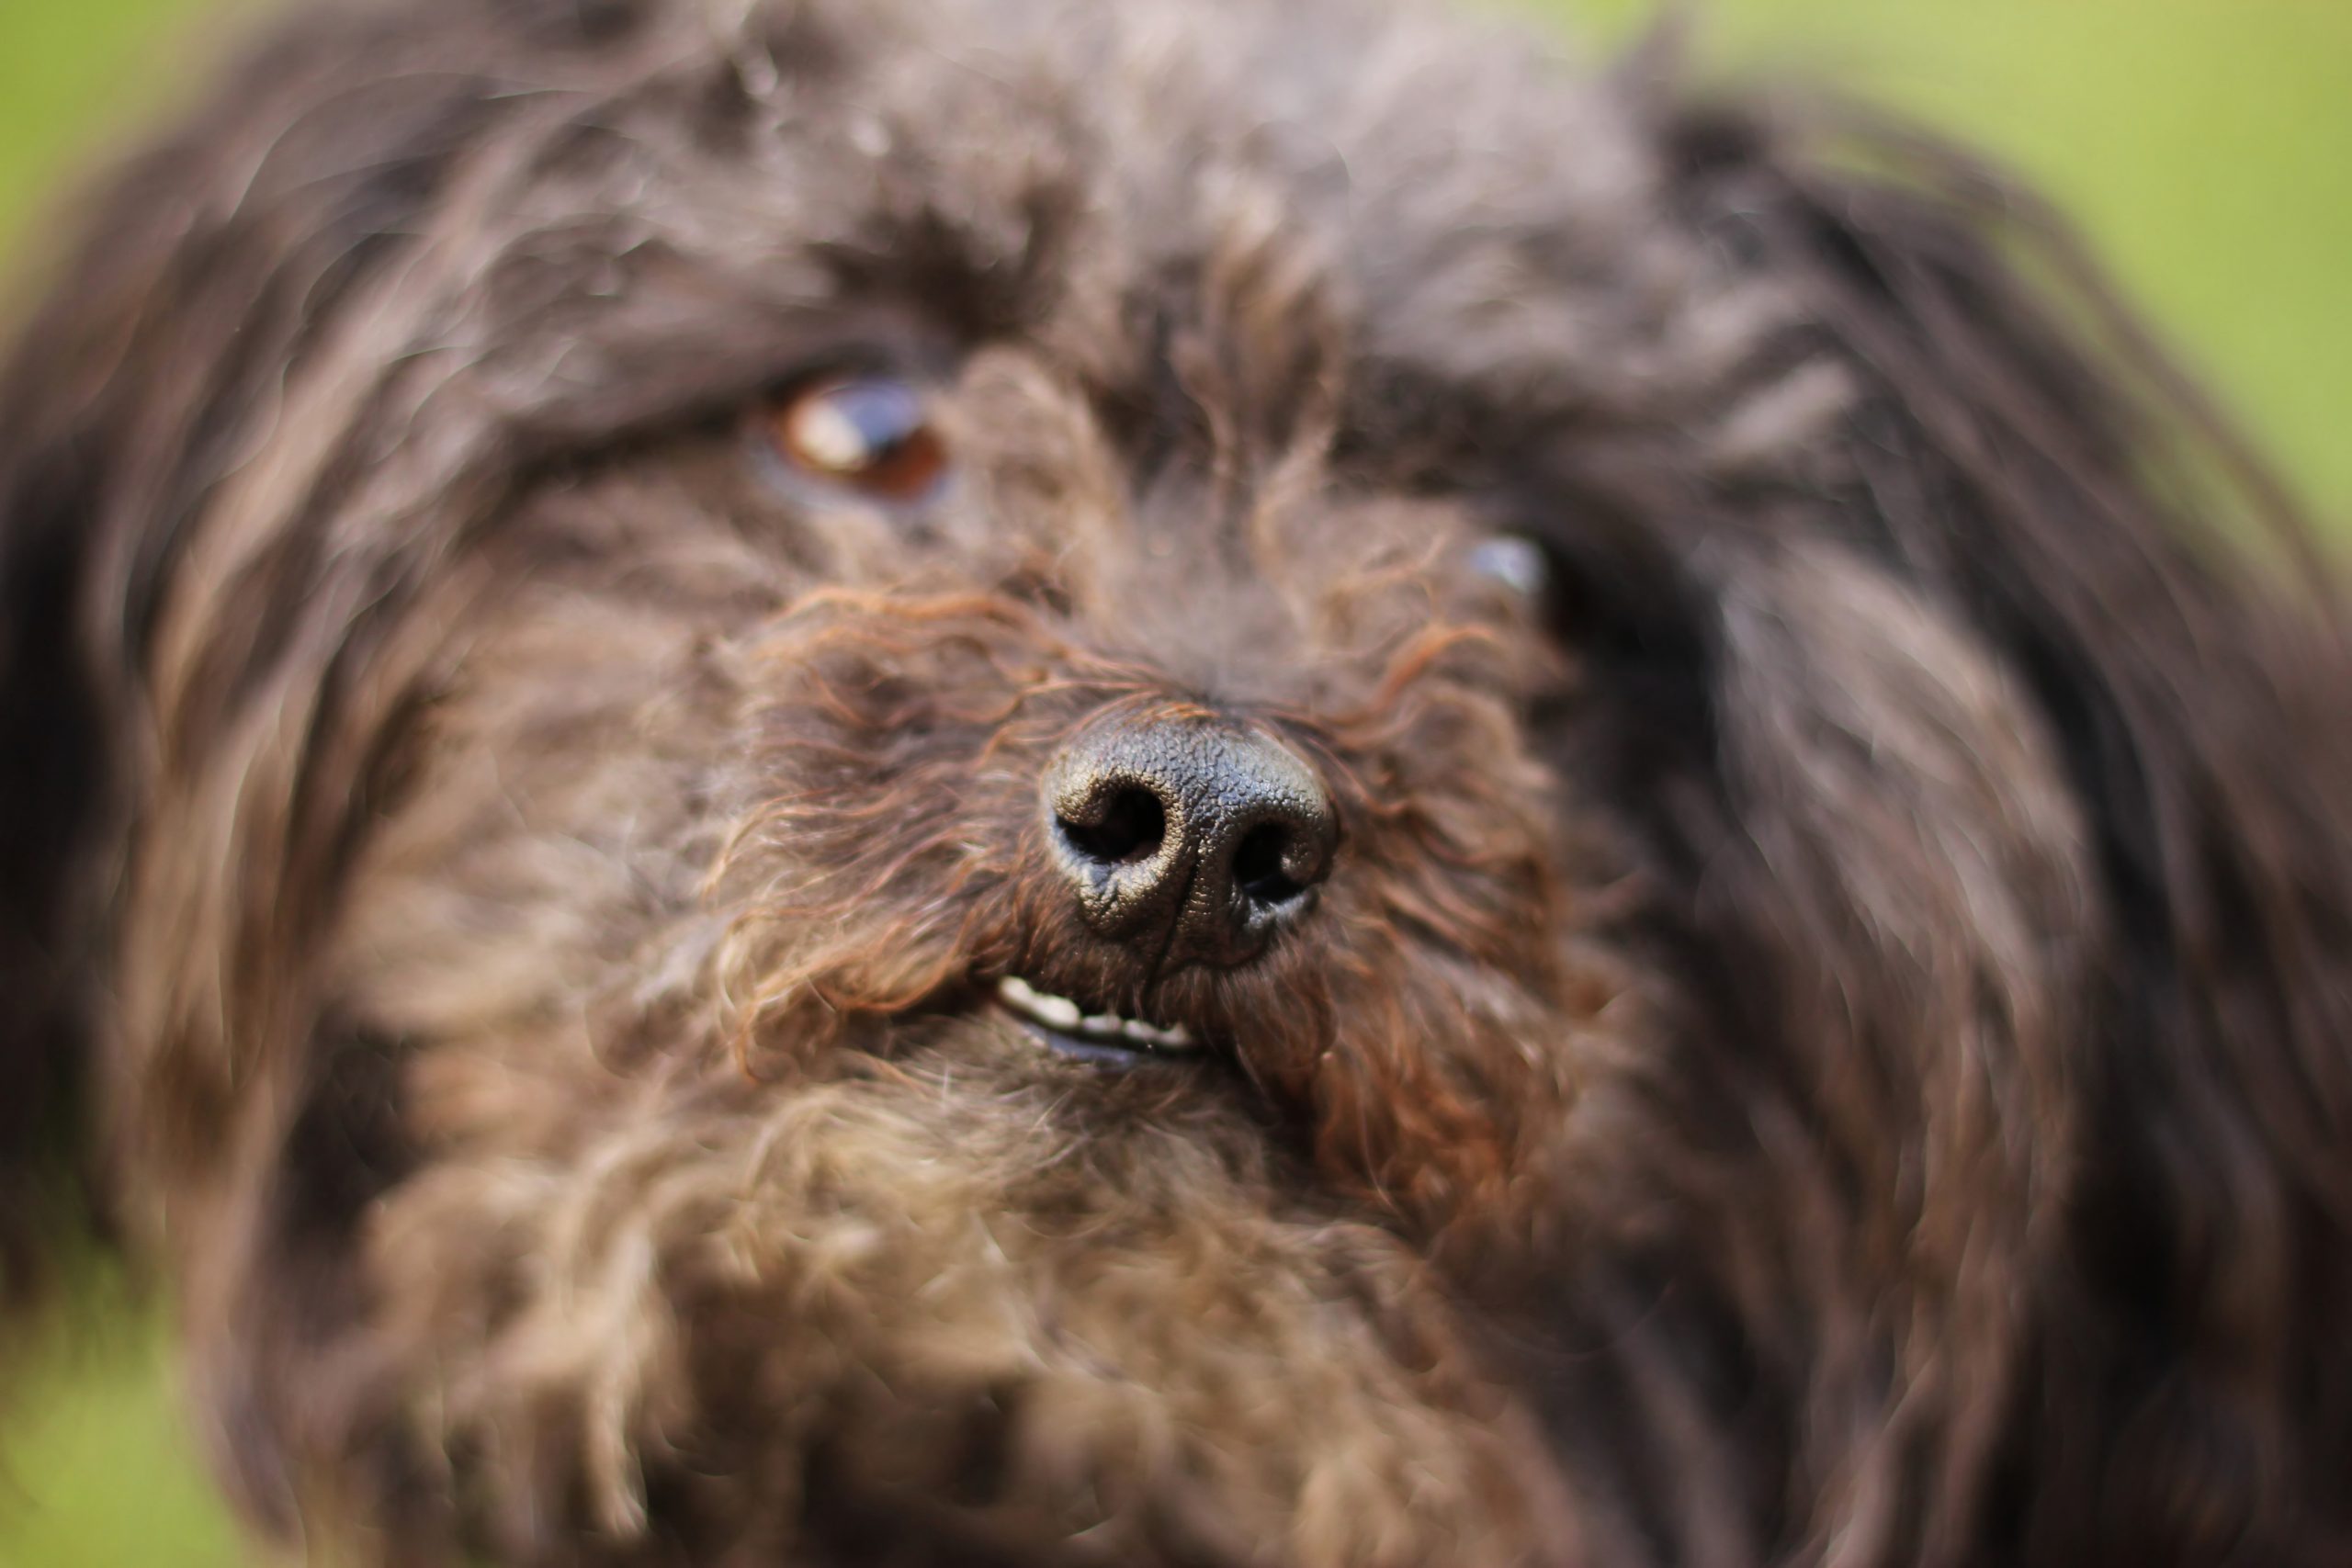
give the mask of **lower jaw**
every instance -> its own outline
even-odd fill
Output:
[[[1013,1023],[1048,1051],[1064,1057],[1102,1067],[1121,1070],[1153,1065],[1176,1065],[1182,1060],[1144,1050],[1083,1039],[1026,1019],[1012,1018]]]

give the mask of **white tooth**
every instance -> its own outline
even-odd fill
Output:
[[[1017,976],[1004,976],[997,984],[998,996],[1008,1006],[1046,1027],[1101,1039],[1125,1039],[1156,1050],[1175,1052],[1194,1049],[1194,1040],[1183,1027],[1162,1028],[1111,1013],[1085,1016],[1076,1003],[1069,998],[1040,991]]]
[[[1189,1032],[1181,1026],[1163,1029],[1135,1021],[1126,1021],[1122,1025],[1122,1032],[1130,1038],[1161,1049],[1180,1050],[1192,1048],[1193,1042]]]
[[[1067,998],[1041,992],[1016,977],[1008,976],[999,982],[999,994],[1007,1003],[1049,1027],[1065,1030],[1076,1029],[1082,1015],[1077,1004]]]

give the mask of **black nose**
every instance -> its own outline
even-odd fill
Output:
[[[1271,737],[1227,722],[1207,718],[1141,719],[1111,717],[1091,727],[1059,754],[1046,772],[1043,796],[1047,832],[1058,869],[1075,892],[1083,919],[1100,935],[1129,945],[1158,973],[1192,964],[1238,965],[1260,953],[1282,924],[1306,910],[1330,867],[1338,820],[1329,796],[1306,763]]]

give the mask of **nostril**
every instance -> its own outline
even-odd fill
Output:
[[[1312,769],[1279,739],[1248,726],[1192,714],[1165,718],[1114,710],[1081,728],[1052,759],[1039,783],[1045,871],[1075,900],[1073,912],[1094,937],[1126,949],[1146,980],[1196,964],[1232,969],[1255,959],[1286,925],[1311,910],[1337,852],[1340,824],[1330,796]]]
[[[1234,854],[1233,875],[1241,891],[1255,904],[1271,907],[1289,902],[1306,890],[1285,867],[1295,843],[1295,833],[1282,824],[1267,823],[1251,829],[1241,840]]]
[[[1073,851],[1087,859],[1104,865],[1126,864],[1148,859],[1159,850],[1166,833],[1165,806],[1151,791],[1133,784],[1112,789],[1095,797],[1090,821],[1066,813],[1057,813],[1057,823],[1065,840]]]

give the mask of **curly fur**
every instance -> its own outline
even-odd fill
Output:
[[[2352,669],[2335,587],[2271,487],[2017,190],[1893,130],[1689,94],[1662,52],[1596,73],[1497,28],[1368,0],[341,0],[290,20],[101,199],[0,381],[0,962],[9,1292],[29,1299],[69,1176],[174,1294],[200,1432],[255,1531],[331,1560],[393,1563],[1860,1564],[2335,1562],[2352,1556]],[[1319,907],[1253,964],[1147,973],[1079,921],[1045,866],[1038,781],[1069,738],[1121,717],[1191,714],[1278,735],[1331,794],[1343,838]],[[919,519],[780,491],[747,452],[736,414],[814,366],[875,358],[933,378],[959,479]],[[1016,974],[1219,1041],[1213,1065],[1109,1073],[1043,1053],[986,998]],[[1532,595],[1478,570],[1497,532],[1540,543],[1551,578]]]

